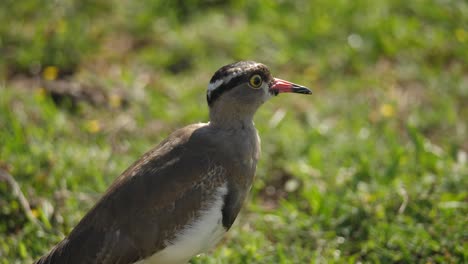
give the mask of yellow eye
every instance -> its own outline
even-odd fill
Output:
[[[254,75],[250,78],[250,79],[249,83],[252,88],[256,89],[260,88],[261,84],[262,86],[263,81],[260,75],[256,74]]]

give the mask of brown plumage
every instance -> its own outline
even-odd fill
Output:
[[[190,125],[175,131],[156,147],[143,156],[119,176],[99,201],[83,218],[67,237],[35,263],[123,263],[183,263],[218,241],[218,237],[209,242],[202,240],[199,248],[191,241],[198,238],[190,237],[187,230],[193,230],[199,223],[201,235],[208,226],[204,226],[203,219],[218,219],[219,224],[226,231],[231,227],[252,184],[260,151],[259,140],[253,121],[253,116],[258,107],[272,95],[281,92],[296,92],[305,93],[306,88],[289,83],[289,87],[271,76],[265,65],[253,62],[241,62],[225,66],[217,71],[210,82],[207,96],[210,107],[210,123]],[[262,79],[262,86],[253,88],[249,82],[249,78],[258,73]],[[220,198],[222,205],[221,212],[214,206]],[[213,226],[213,234],[218,229]]]

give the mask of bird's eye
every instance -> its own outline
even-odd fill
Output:
[[[260,88],[261,84],[262,86],[263,81],[261,76],[257,74],[253,75],[250,79],[249,83],[252,88],[256,89]]]

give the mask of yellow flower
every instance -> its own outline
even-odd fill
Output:
[[[55,80],[57,78],[59,70],[57,67],[53,66],[48,66],[44,69],[43,74],[43,78],[46,80]]]
[[[380,110],[380,114],[385,117],[388,118],[394,116],[395,112],[395,110],[393,106],[389,104],[385,103],[386,104],[381,105]]]
[[[37,209],[33,208],[32,210],[31,208],[31,213],[36,219],[39,215],[39,211]]]
[[[47,92],[45,88],[44,87],[40,87],[36,89],[37,98],[40,100],[43,100],[46,96]]]
[[[122,99],[120,95],[115,94],[111,94],[109,97],[109,104],[112,108],[116,108],[120,107],[122,103]]]
[[[86,130],[87,128],[88,132],[93,133],[93,134],[98,132],[101,131],[101,125],[99,121],[97,120],[89,120],[86,125]]]

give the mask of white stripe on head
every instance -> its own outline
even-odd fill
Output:
[[[226,76],[222,79],[219,79],[214,82],[210,82],[208,86],[207,93],[209,97],[211,93],[222,85],[227,83],[234,78],[238,76],[242,73],[242,69],[238,68],[239,69],[234,70],[230,75]]]
[[[220,79],[212,83],[209,83],[207,93],[208,91],[208,95],[209,94],[216,89],[222,84],[223,84],[224,80],[222,79]]]

